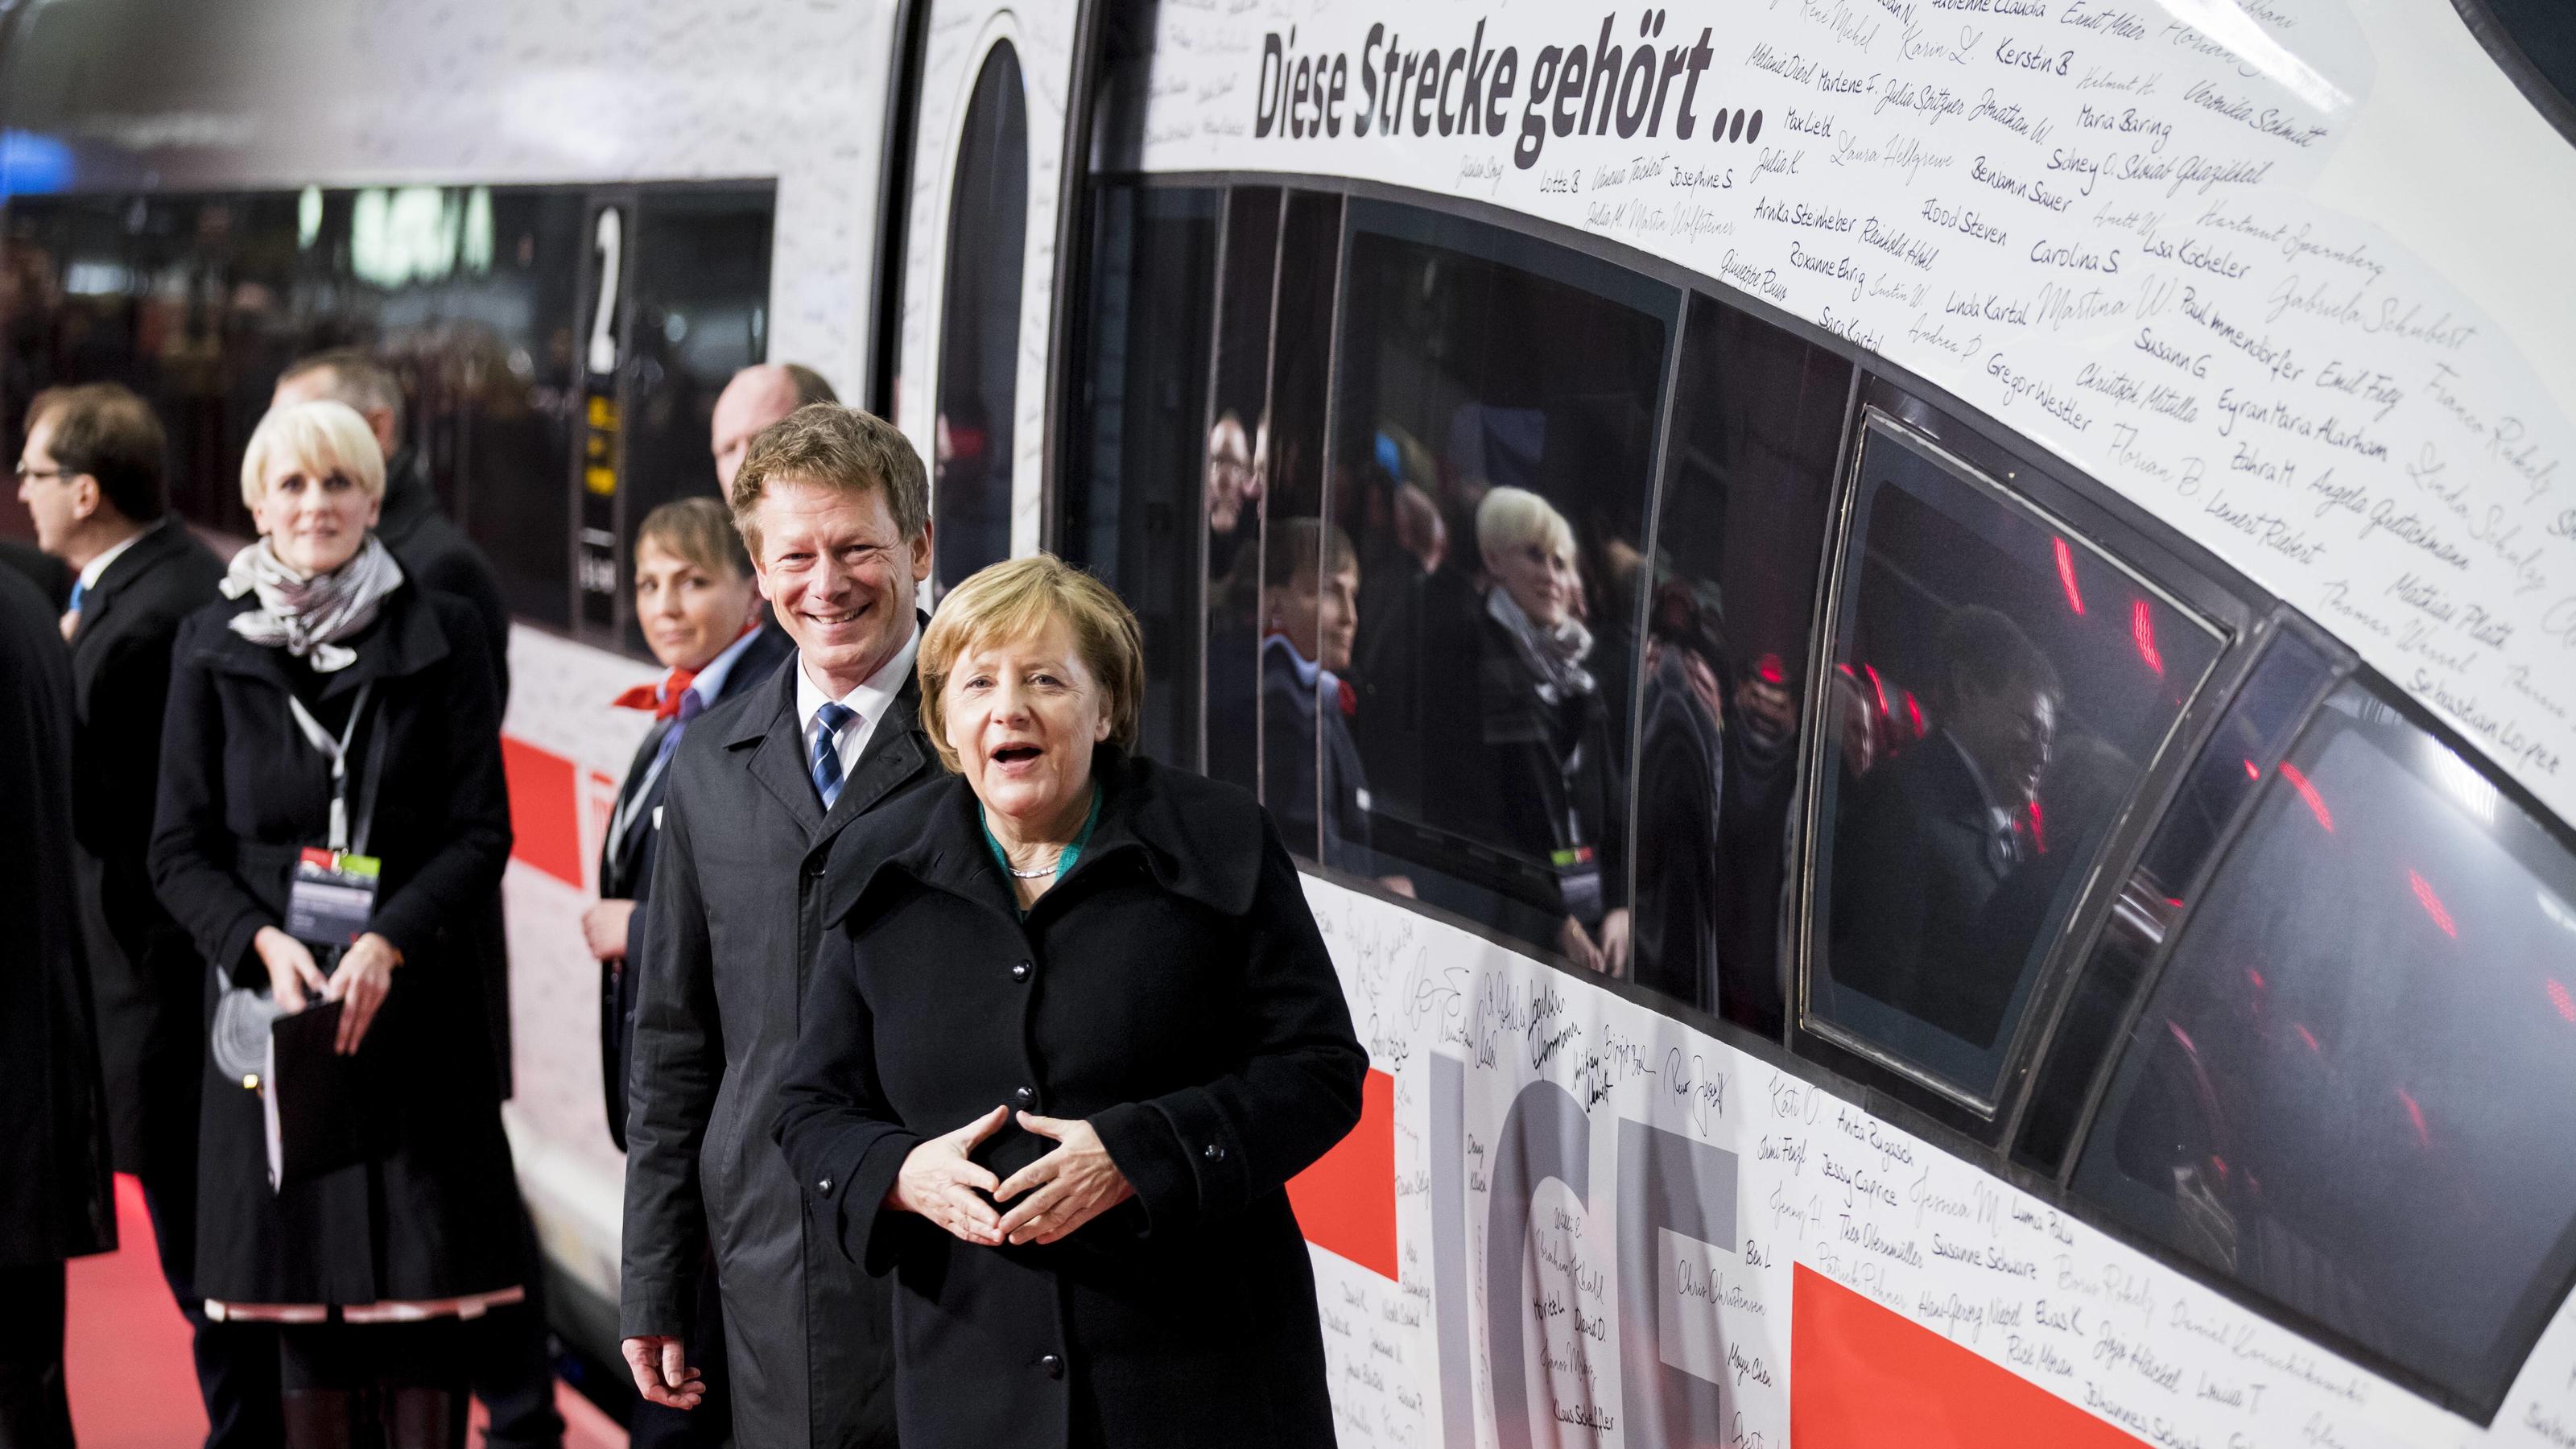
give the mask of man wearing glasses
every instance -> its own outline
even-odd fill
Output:
[[[59,625],[71,649],[74,693],[73,818],[84,911],[105,928],[93,932],[101,1043],[118,1166],[139,1176],[151,1211],[164,1275],[195,1331],[195,1362],[210,1421],[209,1446],[272,1443],[278,1438],[275,1343],[264,1327],[208,1323],[193,1285],[197,1130],[205,966],[158,901],[145,864],[157,793],[162,725],[176,631],[188,614],[217,599],[224,567],[166,507],[164,429],[144,399],[116,384],[94,384],[40,393],[31,407],[26,441],[15,470],[18,496],[33,516],[39,547],[74,571],[70,599]]]

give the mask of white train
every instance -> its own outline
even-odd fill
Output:
[[[799,360],[899,422],[935,464],[939,580],[1043,546],[1099,571],[1147,623],[1150,750],[1261,790],[1299,854],[1374,1062],[1364,1126],[1292,1189],[1316,1256],[1342,1441],[1399,1445],[2576,1445],[2576,770],[2576,286],[2576,162],[2552,16],[2460,0],[1824,0],[1582,7],[1342,0],[368,8],[319,23],[298,7],[57,0],[0,11],[0,425],[37,385],[112,375],[156,395],[183,453],[182,503],[204,527],[240,530],[227,479],[279,363],[327,342],[369,341],[403,360],[446,504],[491,556],[514,605],[511,1132],[567,1339],[609,1356],[621,1164],[599,1117],[596,974],[577,931],[612,790],[644,722],[606,702],[649,674],[626,616],[626,544],[651,503],[708,488],[706,409],[735,366]]]

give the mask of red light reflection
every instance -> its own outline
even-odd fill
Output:
[[[2248,758],[2242,762],[2250,780],[2260,780],[2260,769]]]
[[[1904,700],[1913,735],[1917,739],[1922,738],[1926,730],[1925,718],[1916,697],[1912,691],[1904,691]]]
[[[2455,922],[2428,881],[2411,868],[2408,872],[2410,885],[2415,895],[2432,920],[2446,935],[2456,939],[2458,934]]]
[[[2294,788],[2323,828],[2332,833],[2335,829],[2332,815],[2319,793],[2303,773],[2293,764],[2285,760],[2278,765],[2282,775]]]
[[[2555,978],[2545,980],[2545,988],[2556,1011],[2570,1023],[2576,1023],[2576,998],[2572,998],[2568,988]]]
[[[2087,612],[2078,587],[2071,550],[2065,539],[2059,537],[2052,540],[2056,568],[2072,612],[2080,617]]]
[[[2036,799],[2028,803],[2029,829],[2036,852],[2044,855],[2048,849],[2046,839],[2044,817],[2042,806]]]
[[[2142,659],[2153,672],[2161,676],[2164,670],[2155,640],[2151,608],[2145,599],[2134,600],[2131,615],[2131,630],[2134,641]]]
[[[2407,1111],[2421,1146],[2427,1149],[2432,1148],[2427,1122],[2423,1111],[2418,1102],[2404,1088],[2398,1088],[2397,1094]]]
[[[2312,1053],[2321,1054],[2321,1047],[2318,1041],[2311,1031],[2302,1024],[2294,1024],[2293,1029],[2305,1045]]]
[[[1878,712],[1881,717],[1892,719],[1892,712],[1882,679],[1874,668],[1864,663],[1861,667],[1867,675],[1874,693]]]

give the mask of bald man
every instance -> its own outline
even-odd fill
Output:
[[[816,402],[838,402],[837,394],[823,377],[808,366],[792,364],[757,364],[738,371],[720,394],[712,415],[712,451],[721,494],[729,495],[733,480],[754,436],[798,408]]]

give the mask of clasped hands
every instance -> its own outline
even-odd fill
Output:
[[[1058,1141],[1058,1147],[1004,1179],[970,1158],[972,1151],[1013,1116],[1007,1107],[1000,1106],[951,1133],[921,1142],[908,1153],[885,1204],[921,1215],[962,1241],[982,1246],[1053,1244],[1134,1194],[1090,1123],[1018,1112],[1017,1123],[1026,1131]]]
[[[337,1054],[355,1054],[389,993],[394,970],[402,961],[402,953],[380,934],[365,932],[343,954],[327,978],[320,970],[308,946],[275,926],[262,926],[253,938],[253,948],[270,977],[273,998],[286,1012],[300,1012],[311,1000],[343,1002],[344,1009],[334,1041]]]

